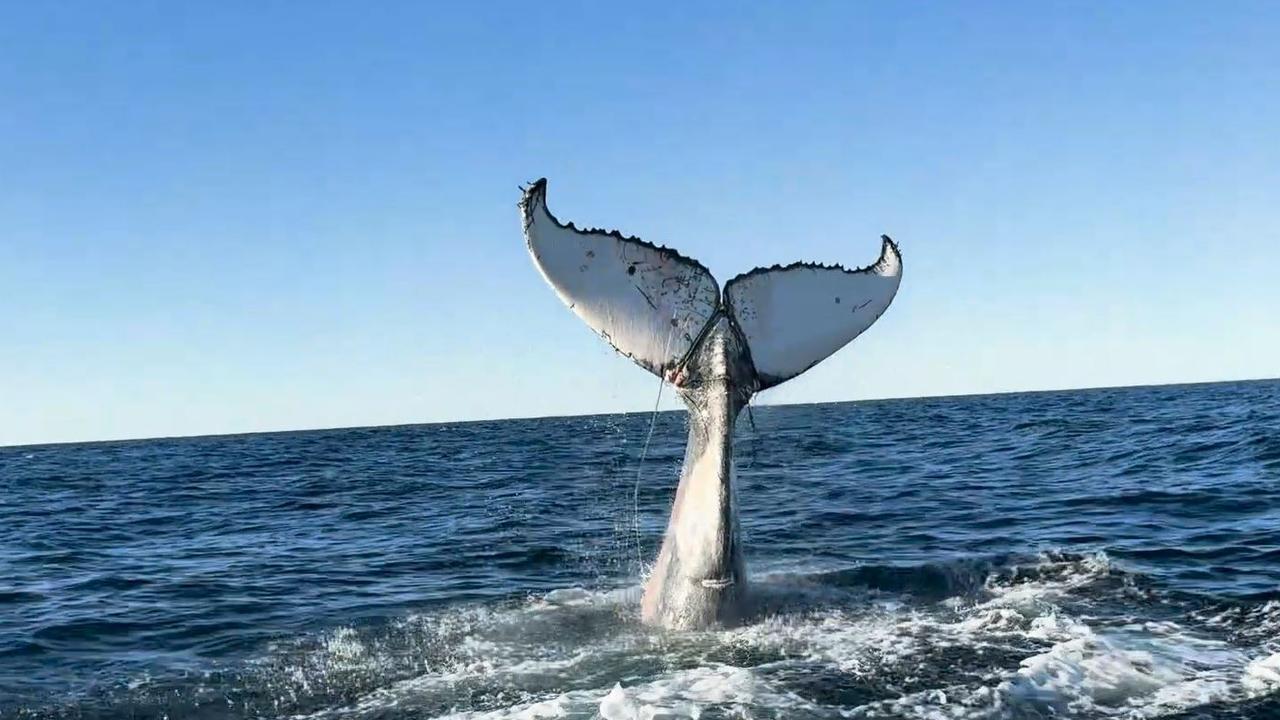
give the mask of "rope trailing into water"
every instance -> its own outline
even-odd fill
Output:
[[[643,566],[641,542],[640,519],[638,504],[638,495],[643,467],[654,431],[665,381],[660,376],[657,395],[651,415],[647,434],[642,449],[633,490],[633,531],[635,543],[637,570],[638,575],[643,573]]]
[[[633,489],[633,535],[635,543],[637,576],[643,575],[643,566],[638,498],[641,477],[645,460],[655,428],[665,380],[664,376],[660,372],[657,394],[651,415],[648,429],[640,457]],[[670,345],[674,331],[669,331],[664,346],[663,357],[668,357]],[[674,329],[676,316],[673,310],[672,320]]]

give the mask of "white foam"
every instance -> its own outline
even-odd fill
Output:
[[[1106,553],[1099,552],[1076,559],[1063,560],[1048,554],[1039,556],[1036,562],[1029,565],[1039,578],[1009,584],[1001,574],[991,575],[985,584],[985,589],[999,600],[1000,604],[1017,607],[1041,604],[1054,601],[1111,574],[1113,565]]]
[[[624,687],[620,682],[607,690],[566,692],[552,698],[533,701],[498,710],[457,712],[444,716],[439,720],[522,720],[538,718],[602,718],[606,720],[698,720],[707,708],[714,706],[736,717],[753,717],[765,708],[768,717],[789,717],[798,712],[817,712],[818,707],[792,694],[778,691],[749,669],[720,665],[712,665],[672,673],[646,682]]]
[[[367,648],[360,640],[356,631],[348,626],[337,630],[325,640],[324,649],[335,663],[357,665],[368,656]]]
[[[605,591],[592,591],[577,587],[552,590],[530,602],[529,610],[543,610],[559,607],[604,607],[613,606],[620,607],[638,603],[643,590],[643,586],[638,584]]]
[[[706,706],[716,706],[741,717],[753,707],[767,707],[775,711],[787,709],[808,709],[813,706],[797,697],[777,692],[749,669],[718,665],[682,671],[650,682],[626,688],[616,685],[599,703],[599,713],[606,720],[649,720],[660,718],[697,720]]]
[[[1088,636],[1056,644],[1050,651],[1025,659],[1015,676],[999,685],[1000,691],[1019,700],[1059,710],[1076,710],[1080,705],[1097,704],[1111,706],[1124,705],[1129,699],[1151,694],[1163,686],[1181,679],[1177,672],[1165,665],[1157,662],[1149,652],[1122,648],[1104,638]]]
[[[1136,718],[1158,716],[1237,696],[1239,685],[1231,682],[1232,668],[1238,668],[1244,659],[1240,650],[1224,642],[1199,636],[1173,622],[1132,625],[1095,632],[1075,625],[1077,637],[1057,643],[1046,652],[1025,659],[1016,674],[995,687],[1003,706],[1027,706],[1057,714],[1096,711]]]
[[[1270,693],[1280,689],[1280,652],[1251,662],[1246,667],[1241,682],[1250,696],[1258,696]]]
[[[714,707],[716,716],[902,718],[965,720],[1076,715],[1135,718],[1158,717],[1213,702],[1232,701],[1280,690],[1280,653],[1264,656],[1175,622],[1120,623],[1084,615],[1091,606],[1077,592],[1114,572],[1108,559],[1101,555],[1077,561],[1044,557],[1039,566],[988,581],[984,595],[923,604],[860,589],[827,588],[810,610],[772,616],[744,627],[695,633],[664,633],[625,619],[637,609],[639,586],[603,592],[574,588],[559,589],[507,609],[456,608],[408,618],[401,628],[431,660],[412,676],[367,692],[348,707],[330,709],[311,717],[370,717],[445,708],[451,720],[503,720],[540,718],[671,719],[700,718]],[[900,686],[900,695],[859,706],[821,706],[787,689],[787,680],[815,668],[855,683],[865,679],[885,690]],[[321,643],[319,673],[362,667],[373,672],[390,662],[385,649],[353,629],[333,633]],[[956,658],[981,658],[967,675],[945,666]],[[481,694],[481,709],[471,708],[471,687]],[[741,667],[724,662],[729,657],[752,657]],[[809,593],[813,582],[799,578],[800,593]],[[1222,617],[1221,624],[1237,623],[1240,618]]]
[[[1197,613],[1197,617],[1209,626],[1221,628],[1225,631],[1244,638],[1257,640],[1261,644],[1280,648],[1280,601],[1271,600],[1259,606],[1237,605],[1209,612]]]
[[[962,646],[979,651],[1030,641],[1051,642],[1049,649],[1028,655],[1010,675],[990,677],[988,684],[934,688],[844,711],[854,717],[968,718],[973,717],[1016,717],[1027,714],[1063,715],[1087,710],[1130,717],[1153,717],[1241,695],[1241,684],[1232,677],[1244,664],[1244,652],[1225,641],[1204,637],[1174,622],[1144,623],[1098,630],[1064,610],[1060,601],[1112,572],[1110,561],[1103,554],[1075,563],[1047,560],[1052,565],[1036,579],[1010,584],[988,583],[990,599],[970,605],[957,601],[938,603],[955,615],[917,612],[828,612],[797,619],[774,619],[736,632],[757,645],[771,645],[808,660],[825,662],[851,673],[874,675],[896,667],[908,667],[927,648]],[[1267,687],[1275,670],[1262,664],[1249,675]]]

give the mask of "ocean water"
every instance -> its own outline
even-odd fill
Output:
[[[756,610],[743,626],[683,634],[647,628],[637,623],[638,585],[660,539],[683,451],[683,414],[660,414],[645,461],[639,461],[651,418],[643,414],[0,449],[0,716],[10,718],[1280,718],[1280,381],[758,408],[738,426],[738,495]]]

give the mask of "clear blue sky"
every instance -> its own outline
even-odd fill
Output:
[[[756,265],[802,259],[860,265],[874,260],[881,232],[901,241],[905,279],[895,304],[867,334],[808,374],[761,397],[769,403],[1280,376],[1280,5],[1272,2],[880,3],[643,4],[585,3],[69,3],[7,3],[0,12],[0,444],[634,410],[651,407],[658,381],[611,351],[560,305],[527,258],[515,209],[520,182],[549,176],[551,209],[563,218],[637,234],[700,259],[723,280]]]

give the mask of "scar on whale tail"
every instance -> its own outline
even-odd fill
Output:
[[[641,613],[645,622],[678,630],[733,623],[739,617],[747,584],[733,491],[733,430],[738,414],[755,393],[796,377],[857,337],[880,317],[894,298],[901,279],[902,260],[895,242],[883,235],[880,257],[873,264],[859,269],[804,263],[755,269],[730,279],[722,289],[705,266],[672,250],[612,231],[583,229],[558,221],[546,207],[546,179],[528,185],[519,204],[528,248],[539,271],[569,308],[614,348],[673,385],[689,409],[688,441],[682,470],[663,544],[645,587]]]

